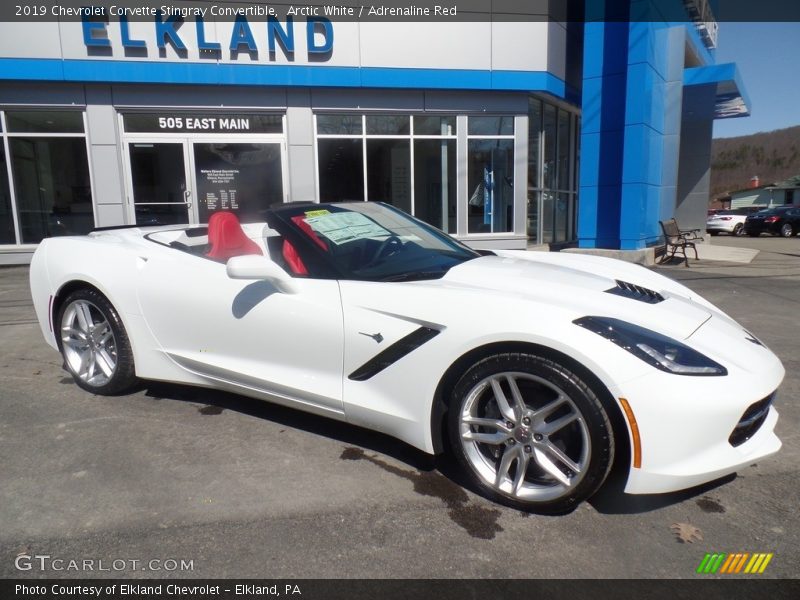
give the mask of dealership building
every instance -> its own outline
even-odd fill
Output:
[[[544,244],[640,251],[659,243],[659,221],[675,216],[683,227],[702,227],[705,221],[713,119],[748,115],[749,104],[734,64],[715,64],[716,27],[712,1],[696,0],[617,2],[614,15],[595,10],[595,2],[569,3],[578,18],[564,12],[564,3],[471,0],[459,14],[419,20],[386,17],[361,20],[299,14],[266,17],[267,4],[252,2],[248,14],[224,18],[159,12],[149,17],[117,15],[0,21],[0,264],[27,263],[39,240],[49,236],[86,233],[95,227],[155,223],[206,223],[210,212],[231,209],[244,221],[258,221],[269,206],[286,201],[382,201],[392,204],[479,248],[522,248]],[[178,6],[213,5],[176,1]]]

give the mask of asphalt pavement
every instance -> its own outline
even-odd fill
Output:
[[[626,496],[610,487],[569,515],[554,517],[531,515],[497,505],[461,488],[447,461],[437,460],[385,436],[244,397],[155,382],[126,397],[97,397],[80,390],[62,370],[60,356],[43,342],[31,305],[25,267],[0,269],[0,577],[75,577],[444,578],[659,578],[692,577],[706,552],[769,552],[775,555],[762,577],[797,577],[800,573],[800,516],[796,508],[800,479],[799,391],[800,239],[716,237],[712,243],[756,248],[761,251],[750,265],[704,261],[656,267],[659,272],[680,280],[731,314],[779,355],[788,371],[776,404],[781,416],[776,430],[784,445],[780,453],[725,480],[681,493],[655,496]],[[698,528],[694,543],[680,542],[670,526],[683,523]],[[18,556],[49,556],[44,570],[24,559]],[[91,562],[93,570],[70,569],[70,560]]]

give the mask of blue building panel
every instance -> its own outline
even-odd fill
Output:
[[[690,82],[706,85],[722,81],[720,89],[728,92],[735,75],[729,70],[711,72],[707,66],[701,71],[684,74],[687,38],[692,46],[701,45],[694,54],[705,64],[713,64],[713,53],[708,50],[693,24],[687,22],[684,4],[676,0],[665,2],[638,0],[627,4],[630,18],[623,36],[617,27],[612,30],[617,34],[612,41],[611,23],[588,23],[584,51],[585,60],[583,110],[584,126],[581,139],[590,156],[590,169],[609,168],[610,172],[581,175],[581,217],[578,221],[578,240],[581,247],[603,247],[636,250],[656,243],[660,235],[659,221],[674,216],[676,207],[681,149],[681,131],[684,86]],[[612,200],[597,191],[596,185],[608,185],[607,191],[613,189],[615,182],[619,185],[617,202],[619,209],[618,219],[609,218]],[[726,108],[730,110],[730,102],[726,95]]]

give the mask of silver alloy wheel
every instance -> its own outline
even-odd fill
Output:
[[[117,365],[117,350],[115,337],[109,323],[103,314],[93,303],[83,299],[71,302],[63,313],[61,324],[61,338],[64,357],[70,371],[90,386],[97,387],[105,385],[114,375]]]
[[[486,377],[472,388],[464,402],[460,419],[460,437],[464,452],[474,470],[484,482],[499,492],[516,499],[542,502],[556,499],[570,492],[585,476],[591,456],[590,437],[586,423],[574,402],[562,389],[541,378],[524,372],[504,372]]]

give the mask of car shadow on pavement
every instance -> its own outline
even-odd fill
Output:
[[[141,389],[146,397],[161,400],[171,400],[201,405],[197,411],[204,415],[217,415],[228,410],[342,442],[352,451],[352,447],[390,457],[423,474],[437,472],[457,486],[477,492],[463,476],[449,455],[432,456],[388,435],[280,405],[223,391],[163,382],[144,382]],[[734,480],[735,474],[690,489],[668,494],[636,495],[624,494],[626,472],[617,464],[600,490],[588,502],[601,514],[632,514],[649,512],[686,501]],[[368,458],[374,462],[380,462],[378,457]]]
[[[624,493],[626,477],[619,469],[615,469],[599,491],[587,501],[601,514],[633,514],[649,512],[680,503],[705,494],[712,490],[729,483],[736,479],[736,474],[732,474],[692,488],[671,493],[634,495]]]
[[[223,391],[163,382],[144,382],[142,388],[145,396],[150,398],[204,404],[197,411],[204,415],[218,415],[224,410],[229,410],[299,430],[337,440],[343,443],[380,453],[391,457],[421,471],[430,471],[436,469],[436,458],[429,455],[401,441],[384,434],[365,429],[357,426],[268,402]]]

